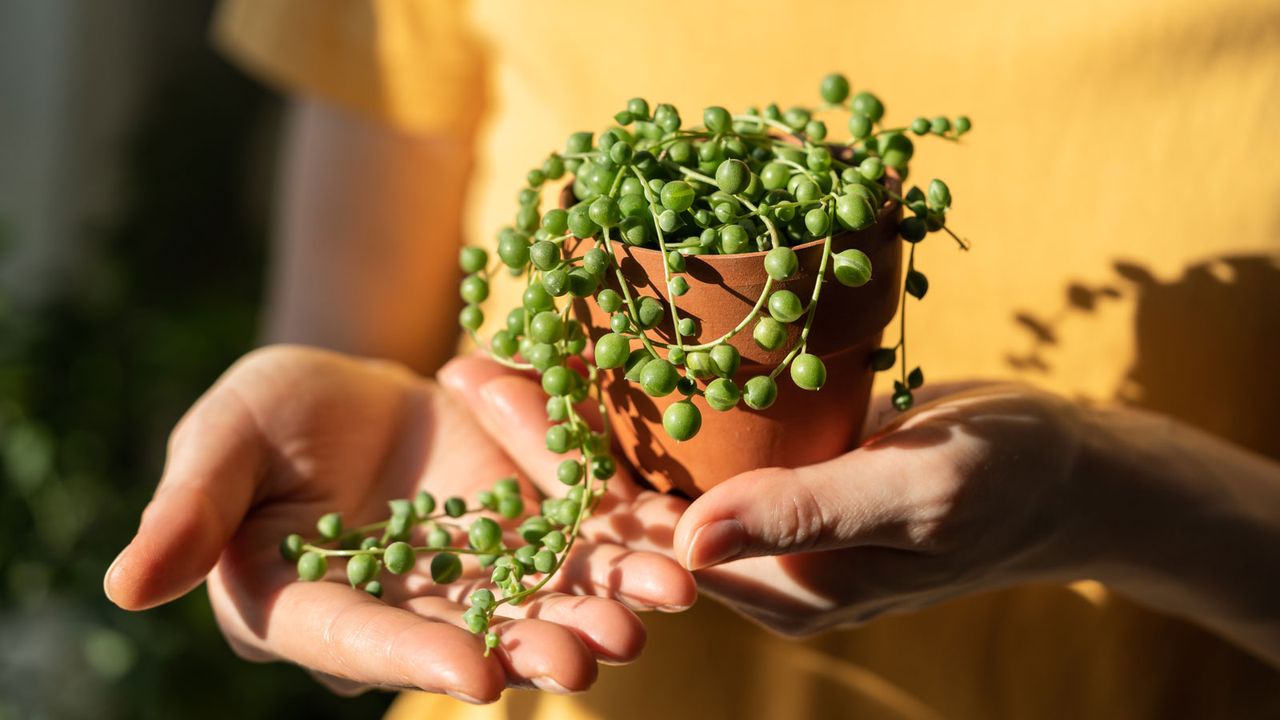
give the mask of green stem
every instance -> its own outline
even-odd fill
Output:
[[[346,550],[324,548],[307,543],[302,546],[303,551],[315,552],[328,557],[351,557],[364,554],[381,555],[385,552],[385,548],[360,549]],[[450,553],[476,555],[497,554],[489,551],[482,551],[470,548],[418,546],[413,548],[416,553]]]
[[[515,593],[499,598],[489,613],[490,621],[497,607],[505,603],[518,603],[525,598],[536,593],[556,575],[566,561],[579,534],[581,524],[588,515],[595,493],[595,478],[591,468],[591,454],[585,441],[579,447],[584,473],[584,490],[574,522],[568,531],[566,545],[558,555],[556,563],[538,582]],[[570,422],[585,428],[590,432],[590,428],[577,413],[572,403],[565,402]],[[597,383],[597,392],[601,394],[599,401],[603,408],[602,391]]]
[[[900,373],[903,386],[907,387],[907,347],[905,341],[905,330],[907,306],[907,294],[906,283],[904,280],[900,304],[900,337],[898,345],[902,352]],[[909,252],[908,264],[907,271],[908,275],[914,268],[914,256],[916,244],[912,242]]]
[[[663,163],[671,168],[675,169],[686,176],[708,184],[712,186],[718,187],[718,183],[715,179],[696,171],[690,169],[672,162],[667,161]]]
[[[602,233],[603,240],[610,263],[613,267],[616,279],[622,291],[624,301],[630,311],[630,318],[632,326],[639,332],[639,338],[644,346],[654,358],[660,357],[640,325],[639,320],[638,308],[630,291],[630,287],[625,278],[619,265],[615,260],[611,245],[609,228],[605,228]]]
[[[371,532],[385,529],[390,523],[389,519],[371,523],[354,528],[345,529],[343,534],[353,533],[358,535],[367,536]],[[411,526],[421,525],[427,523],[433,523],[457,527],[443,519],[449,516],[442,512],[438,512],[422,518],[415,518]],[[481,512],[484,508],[465,508],[463,515]],[[311,539],[304,542],[311,544],[325,542],[321,539]],[[338,542],[337,538],[330,542]]]
[[[807,167],[801,165],[794,161],[783,158],[775,158],[772,162],[777,162],[784,165],[792,167],[800,171],[804,174],[817,186],[818,182],[816,178]]]
[[[967,251],[971,248],[967,241],[961,238],[952,231],[944,222],[942,229],[948,233],[957,243],[960,249]],[[906,209],[908,204],[904,197],[893,192],[886,187],[882,187],[888,196],[901,204]]]
[[[761,116],[740,114],[731,116],[733,121],[744,122],[753,122],[763,127],[767,126],[802,141],[806,140],[805,136],[784,123]]]
[[[771,247],[775,249],[782,246],[781,238],[771,218],[760,216],[771,236]],[[739,201],[745,205],[754,213],[759,214],[759,207],[743,197],[738,197]]]
[[[744,329],[753,319],[757,317],[767,300],[773,281],[771,277],[767,277],[761,293],[752,309],[735,327],[717,339],[700,345],[685,346],[683,349],[688,352],[708,350],[731,339]]]
[[[661,264],[663,273],[664,287],[668,295],[671,312],[673,334],[676,340],[676,346],[683,349],[683,340],[679,328],[679,315],[675,293],[671,290],[671,280],[664,234],[659,224],[657,215],[653,213],[652,207],[657,201],[643,176],[637,168],[633,167],[631,169],[642,185],[646,199],[650,204],[650,213],[653,218],[659,247],[661,254]]]
[[[479,349],[487,355],[492,360],[508,368],[525,371],[529,371],[535,369],[530,363],[521,363],[507,358],[503,358],[493,353],[491,348],[483,343],[478,334],[473,330],[467,329],[468,334]]]
[[[832,237],[829,233],[824,242],[823,251],[805,322],[797,342],[780,364],[770,373],[770,377],[774,378],[793,361],[795,357],[807,347],[807,341],[816,312],[822,286],[824,282],[826,269],[831,253]]]
[[[958,244],[961,250],[968,251],[970,248],[970,243],[957,235],[944,223],[942,229],[950,235]]]

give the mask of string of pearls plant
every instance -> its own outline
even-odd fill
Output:
[[[282,544],[283,556],[296,563],[301,580],[323,579],[330,559],[345,558],[349,582],[381,596],[380,569],[405,574],[428,554],[433,582],[447,584],[462,576],[462,555],[472,555],[489,572],[493,589],[475,589],[463,622],[485,638],[486,653],[500,642],[491,625],[499,605],[521,603],[544,586],[564,564],[583,521],[597,504],[616,468],[604,404],[603,371],[618,369],[651,396],[683,395],[663,412],[663,429],[678,442],[693,438],[702,426],[697,397],[714,411],[727,411],[741,404],[765,412],[777,397],[777,377],[785,370],[798,388],[818,391],[827,379],[823,360],[805,350],[827,272],[847,287],[865,285],[872,273],[870,258],[855,248],[832,253],[832,236],[871,227],[887,197],[911,211],[896,228],[909,247],[897,344],[873,352],[871,364],[879,372],[900,365],[892,399],[898,410],[909,409],[924,378],[921,368],[906,369],[906,295],[923,299],[929,280],[915,265],[915,248],[929,233],[946,232],[965,250],[969,244],[946,226],[951,193],[942,179],[897,195],[884,183],[888,167],[905,183],[915,148],[910,134],[956,141],[972,129],[968,117],[918,117],[907,127],[883,127],[884,104],[868,91],[852,94],[846,77],[834,73],[821,80],[821,106],[780,110],[776,104],[735,115],[721,106],[705,108],[700,126],[684,127],[677,108],[634,97],[597,139],[590,131],[571,134],[565,148],[528,172],[513,224],[499,231],[496,263],[480,246],[461,249],[461,326],[501,364],[540,374],[552,426],[545,437],[552,452],[577,454],[558,465],[558,478],[569,488],[564,498],[550,498],[508,534],[494,517],[517,521],[525,512],[516,478],[504,478],[470,505],[460,497],[447,498],[440,510],[430,493],[390,501],[390,519],[347,530],[336,512],[320,518],[315,540],[291,534]],[[679,299],[691,290],[684,274],[688,255],[763,252],[768,280],[750,312],[722,336],[701,344],[685,341],[699,334],[694,319],[680,316]],[[641,296],[629,285],[614,257],[614,242],[663,252],[668,302]],[[787,324],[803,323],[797,339],[774,369],[736,385],[740,354],[728,341],[749,328],[754,343],[773,352],[787,340]],[[525,283],[521,302],[487,343],[477,336],[492,281],[504,271]],[[800,265],[793,246],[815,240],[824,241],[817,277],[807,303],[792,291],[770,287],[797,274]],[[571,312],[573,298],[594,302],[612,319],[587,360],[587,328]],[[574,205],[540,212],[542,190],[571,173]],[[820,115],[847,111],[848,140],[837,145]],[[595,431],[575,409],[592,398],[605,425]],[[649,333],[669,322],[671,343]]]

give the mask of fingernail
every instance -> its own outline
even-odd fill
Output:
[[[532,678],[533,684],[541,690],[559,694],[570,694],[569,690],[551,678],[546,676]]]
[[[103,577],[103,593],[113,604],[115,601],[111,594],[109,587],[110,580],[114,570],[124,555],[123,549],[112,562],[106,571]]]
[[[445,693],[452,698],[471,704],[477,705],[484,704],[478,699],[462,693],[450,690]]]
[[[701,527],[695,531],[686,556],[684,566],[690,570],[695,570],[719,563],[736,556],[744,548],[746,536],[744,527],[737,519],[727,519],[712,522]]]

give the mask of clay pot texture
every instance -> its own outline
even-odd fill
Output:
[[[831,459],[852,448],[860,437],[874,377],[869,357],[880,345],[882,332],[897,312],[901,289],[902,241],[895,232],[903,210],[897,202],[886,202],[872,227],[833,236],[832,253],[855,247],[868,255],[873,266],[870,282],[854,289],[834,281],[829,263],[807,349],[822,358],[827,368],[827,382],[819,391],[806,391],[794,385],[787,370],[777,375],[778,395],[774,406],[760,412],[741,404],[726,413],[711,409],[702,398],[693,399],[702,414],[701,432],[688,441],[678,442],[667,435],[661,423],[664,409],[684,397],[678,391],[660,399],[648,396],[639,386],[624,379],[624,369],[606,371],[603,383],[606,405],[620,449],[642,478],[659,490],[694,497],[736,474],[764,467],[797,467]],[[751,310],[768,278],[763,266],[764,252],[742,254],[687,256],[685,277],[691,289],[676,300],[680,318],[694,318],[698,335],[685,339],[686,346],[709,342],[732,330]],[[617,240],[611,243],[616,260],[636,299],[645,296],[658,297],[668,306],[669,295],[663,280],[663,256],[658,250],[629,246]],[[742,366],[733,379],[741,387],[753,376],[767,374],[781,362],[800,334],[804,318],[788,326],[788,339],[778,350],[764,351],[751,338],[755,320],[729,341],[741,353]],[[791,279],[773,284],[772,290],[789,289],[808,304],[822,255],[823,239],[794,246],[801,268]],[[578,300],[573,308],[594,341],[609,330],[609,316],[593,302]],[[675,342],[670,314],[648,337],[667,343]],[[619,290],[611,272],[604,285]],[[566,205],[573,202],[571,190],[566,187]],[[901,186],[890,178],[890,187],[897,192]]]

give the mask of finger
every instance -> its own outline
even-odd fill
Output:
[[[598,669],[592,653],[577,634],[556,623],[538,619],[497,619],[492,628],[499,635],[500,641],[493,654],[503,665],[508,680],[518,685],[529,686],[556,693],[580,692],[589,688],[597,678]],[[421,617],[443,624],[448,623],[460,632],[468,632],[461,628],[463,607],[442,597],[425,596],[408,601],[405,606]]]
[[[669,557],[652,552],[635,551],[610,543],[598,544],[579,540],[558,573],[548,584],[548,589],[580,594],[590,594],[616,599],[635,609],[674,612],[688,609],[696,599],[696,583],[691,574]]]
[[[577,634],[598,659],[614,663],[629,662],[637,656],[645,641],[645,630],[633,611],[620,602],[590,595],[568,595],[551,591],[554,584],[550,584],[519,606],[506,603],[499,606],[499,615],[509,618],[539,618],[565,626]],[[485,578],[439,586],[422,578],[412,577],[397,591],[394,584],[387,587],[398,598],[390,600],[404,606],[427,597],[437,597],[456,604],[469,604],[469,596],[478,588],[492,589],[492,584]],[[384,600],[392,596],[388,593]]]
[[[902,551],[883,548],[863,547],[844,551],[839,562],[846,564],[853,572],[831,574],[829,564],[818,564],[807,559],[829,556],[793,555],[787,558],[765,557],[747,558],[702,569],[696,574],[699,593],[725,600],[739,611],[775,628],[793,618],[819,617],[829,606],[831,597],[852,598],[882,598],[890,588],[897,588]],[[583,524],[582,536],[593,541],[621,544],[633,549],[644,549],[675,557],[674,529],[690,502],[670,495],[646,492],[628,506],[628,512],[591,518]]]
[[[565,489],[556,479],[556,469],[565,457],[546,449],[543,436],[550,423],[546,417],[546,397],[537,382],[517,372],[493,370],[491,362],[473,358],[454,360],[446,381],[455,391],[470,395],[482,424],[545,493],[558,497]],[[639,553],[611,545],[580,543],[551,587],[614,597],[635,608],[673,611],[688,608],[696,598],[696,584],[691,576],[666,556],[647,552]],[[639,490],[620,474],[610,481],[611,494],[603,499],[596,517],[586,519],[581,531],[618,537],[627,535],[662,552],[669,551],[671,528],[675,525],[669,511],[661,515],[666,527],[655,524],[631,528],[626,513],[609,513],[609,507],[615,503],[626,503],[639,496]],[[657,519],[660,514],[651,512],[646,517]]]
[[[674,531],[680,517],[689,506],[689,501],[679,497],[645,490],[625,504],[625,511],[611,512],[616,503],[607,497],[602,498],[598,511],[584,521],[580,527],[582,538],[598,543],[613,543],[630,549],[654,552],[673,558]]]
[[[250,411],[236,394],[218,384],[192,408],[174,432],[164,470],[156,494],[145,509],[136,535],[111,565],[104,576],[104,591],[110,599],[124,609],[139,610],[167,602],[190,591],[205,578],[250,506],[257,481],[265,465],[265,444]]]
[[[473,404],[482,423],[509,456],[521,465],[522,469],[540,490],[551,496],[563,496],[564,488],[556,479],[558,466],[568,456],[547,450],[545,443],[545,432],[553,423],[547,418],[546,407],[547,397],[538,383],[529,378],[509,375],[494,378],[470,391],[474,398]],[[617,474],[609,480],[609,490],[612,495],[625,499],[634,497],[638,490],[620,467]]]
[[[634,612],[621,602],[591,595],[575,595],[553,592],[550,584],[518,606],[505,602],[498,607],[498,615],[504,618],[537,618],[557,623],[575,632],[598,659],[615,664],[633,661],[644,645],[646,635],[643,625]],[[478,588],[493,588],[487,580],[453,583],[446,588],[428,583],[406,585],[408,598],[399,602],[405,604],[429,597],[438,597],[457,604],[469,604],[468,597]]]
[[[503,616],[514,618],[536,618],[557,624],[574,632],[597,659],[613,664],[619,664],[634,661],[643,649],[646,639],[646,633],[643,625],[635,613],[620,603],[600,597],[568,595],[548,592],[539,594],[531,601],[515,606],[506,603],[499,609]]]
[[[356,682],[312,670],[308,671],[311,677],[331,692],[342,697],[349,698],[358,696],[374,688],[370,685]]]
[[[471,703],[496,701],[506,683],[503,668],[495,658],[483,656],[483,640],[456,625],[428,620],[406,609],[393,607],[345,584],[323,581],[285,584],[274,597],[258,638],[278,656],[324,674],[336,676],[357,684],[418,689],[448,694]]]
[[[479,352],[454,357],[437,372],[436,378],[439,383],[453,393],[464,396],[472,396],[474,390],[491,380],[501,377],[533,377],[530,373],[502,365]]]
[[[744,473],[729,479],[695,500],[675,525],[674,550],[684,567],[694,570],[737,558],[872,545],[911,549],[916,545],[912,533],[912,494],[909,479],[921,464],[910,452],[891,448],[857,450],[828,462],[799,469],[770,468]]]
[[[491,380],[504,377],[524,378],[535,385],[539,384],[539,376],[535,371],[512,368],[498,363],[481,350],[469,354],[456,357],[444,366],[437,374],[438,381],[453,393],[461,395],[473,400],[477,398],[477,390]],[[593,403],[584,402],[574,407],[576,412],[592,427],[598,427],[601,419],[597,406]],[[575,358],[570,358],[567,365],[570,369],[585,375],[582,364]],[[545,411],[546,396],[540,398]],[[540,418],[545,421],[545,416]]]
[[[471,409],[488,435],[506,451],[508,443],[504,442],[509,433],[536,435],[541,451],[545,453],[544,436],[547,425],[544,396],[533,425],[509,428],[495,422],[492,416],[482,404],[481,388],[493,381],[505,379],[524,380],[536,385],[530,373],[501,365],[479,352],[455,357],[437,373],[437,380],[449,393]],[[544,493],[543,485],[539,483],[539,478],[545,480],[555,477],[553,467],[550,475],[534,475],[527,463],[517,462],[526,477],[520,479],[525,495]],[[564,491],[563,486],[553,487],[551,483],[546,483],[546,490],[560,496]],[[539,473],[546,473],[545,465],[537,464],[532,467]],[[518,461],[518,457],[510,456]]]
[[[581,536],[575,543],[565,563],[547,583],[544,590],[596,596],[616,600],[635,610],[660,610],[673,612],[687,609],[696,599],[696,582],[690,573],[665,554],[632,550],[613,543],[594,543]],[[477,587],[492,587],[487,579],[488,569],[471,575],[472,582],[440,586],[430,582],[429,575],[417,573],[387,583],[388,598],[399,598],[401,591],[398,586],[403,584],[403,594],[411,596],[429,594],[461,602]]]

